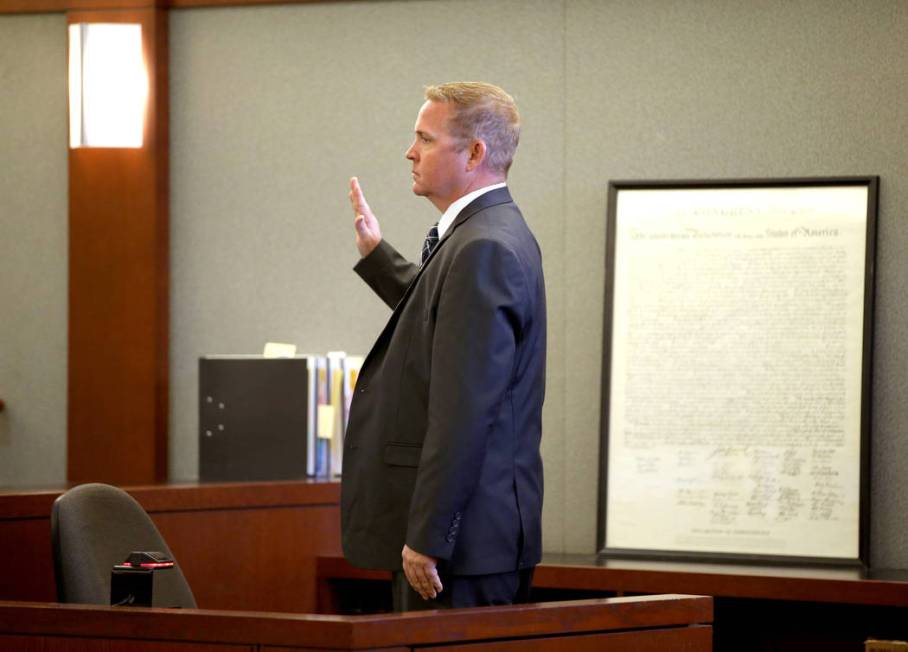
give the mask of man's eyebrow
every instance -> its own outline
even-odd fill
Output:
[[[425,138],[431,138],[430,134],[421,130],[416,130],[416,135]]]

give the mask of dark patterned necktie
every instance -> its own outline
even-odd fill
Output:
[[[436,223],[429,231],[423,244],[421,255],[421,264],[425,262],[432,252],[439,241],[439,235]]]

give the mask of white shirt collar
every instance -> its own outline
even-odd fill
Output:
[[[506,187],[506,182],[502,182],[484,187],[471,192],[456,200],[449,206],[440,219],[437,226],[439,239],[442,238],[457,216],[467,205],[477,198],[486,193],[499,188]]]

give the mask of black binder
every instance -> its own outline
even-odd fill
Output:
[[[207,356],[199,359],[199,476],[201,481],[256,481],[304,479],[307,471],[307,423],[310,397],[308,369],[308,357],[264,358],[260,356]]]

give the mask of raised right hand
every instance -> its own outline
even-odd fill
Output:
[[[355,217],[354,225],[356,234],[356,245],[361,257],[365,257],[372,252],[382,239],[379,224],[366,201],[358,182],[357,177],[351,177],[350,182],[350,190],[349,197]]]

